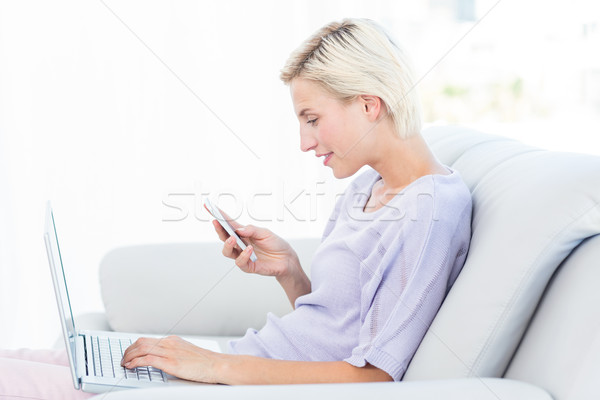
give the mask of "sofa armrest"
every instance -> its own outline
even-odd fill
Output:
[[[103,257],[99,269],[101,292],[109,325],[114,331],[211,336],[242,336],[248,328],[260,329],[265,324],[267,312],[272,312],[277,315],[283,315],[292,309],[284,292],[274,278],[245,274],[237,268],[232,260],[221,255],[222,243],[216,242],[161,244],[123,247],[112,250]],[[303,266],[307,271],[319,239],[298,239],[289,242],[296,250]]]
[[[230,400],[242,398],[246,400],[277,400],[284,399],[288,400],[325,399],[364,400],[370,398],[397,399],[446,400],[551,400],[552,398],[546,391],[533,385],[518,381],[493,378],[468,378],[451,380],[371,383],[327,384],[293,385],[255,386],[185,385],[187,386],[116,391],[94,397],[99,399],[122,400],[176,398],[181,400],[190,399],[209,398],[213,400]]]

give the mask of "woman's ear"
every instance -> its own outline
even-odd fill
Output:
[[[368,95],[361,95],[360,98],[362,103],[362,107],[369,120],[369,121],[373,122],[377,121],[380,117],[383,109],[384,109],[382,100],[378,96]]]

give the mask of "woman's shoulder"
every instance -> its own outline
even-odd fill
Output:
[[[405,188],[400,194],[406,195],[412,192],[423,193],[430,193],[437,196],[448,196],[448,192],[465,197],[470,197],[470,192],[462,177],[458,171],[450,167],[443,165],[449,173],[445,174],[436,174],[426,175],[418,178],[408,185]],[[376,181],[380,179],[378,172],[370,167],[365,167],[352,181],[345,192],[360,193],[364,193],[370,195],[372,188]]]
[[[426,194],[430,195],[437,199],[442,199],[445,201],[454,201],[463,202],[471,199],[471,194],[469,189],[458,171],[449,167],[445,166],[448,171],[448,174],[435,174],[423,176],[412,183],[404,190],[404,194],[415,194],[419,195]]]
[[[366,169],[356,176],[336,205],[336,215],[348,216],[351,221],[363,223],[369,221],[377,226],[377,221],[382,221],[382,224],[391,229],[389,222],[394,221],[399,223],[414,222],[414,215],[446,215],[445,219],[451,219],[448,215],[462,215],[466,212],[470,212],[472,205],[471,195],[470,191],[457,170],[447,167],[449,173],[426,175],[415,180],[392,198],[381,208],[373,212],[363,213],[363,208],[370,196],[374,184],[380,177],[377,171],[371,168]],[[398,228],[397,224],[392,224],[394,229]]]
[[[472,206],[472,201],[471,192],[458,170],[447,167],[451,173],[447,175],[435,175],[433,181],[434,189],[439,198],[441,198],[457,206],[463,205]]]
[[[382,215],[377,219],[383,221],[396,221],[400,223],[393,227],[388,224],[381,224],[393,232],[401,225],[406,229],[424,229],[430,226],[430,222],[435,221],[438,229],[445,225],[451,230],[463,222],[459,220],[470,219],[472,204],[471,193],[458,171],[448,167],[449,174],[436,174],[423,176],[409,185],[381,210]]]

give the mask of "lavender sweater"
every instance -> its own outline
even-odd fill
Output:
[[[243,338],[230,342],[230,352],[278,359],[312,361],[345,361],[359,368],[369,363],[385,371],[396,381],[400,380],[440,306],[447,292],[461,270],[469,247],[472,203],[470,193],[457,172],[449,169],[450,175],[428,175],[414,181],[379,210],[369,213],[362,212],[374,184],[380,177],[374,170],[369,170],[357,177],[339,199],[324,232],[322,241],[314,256],[311,270],[312,292],[296,299],[294,311],[280,318],[272,314],[267,315],[267,324],[259,331],[250,328]]]

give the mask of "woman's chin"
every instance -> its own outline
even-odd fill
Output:
[[[355,170],[353,171],[345,169],[336,168],[332,168],[332,170],[334,177],[338,179],[342,179],[350,177],[357,171]]]

